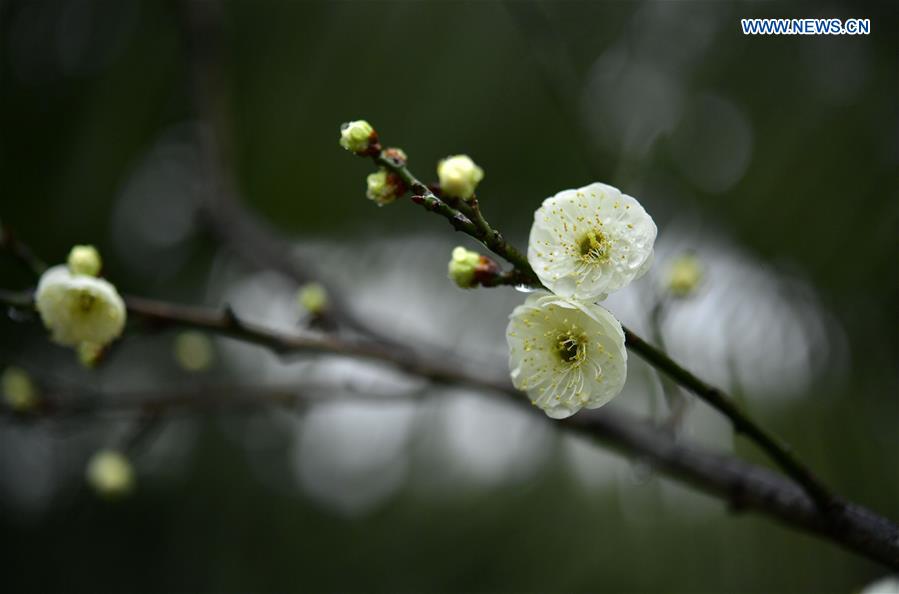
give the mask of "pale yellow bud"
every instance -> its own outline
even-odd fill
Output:
[[[481,256],[476,252],[472,251],[460,246],[453,249],[451,260],[448,265],[448,274],[450,279],[458,286],[462,288],[472,288],[475,284],[475,275]]]
[[[102,267],[102,261],[98,251],[93,245],[76,245],[70,251],[67,262],[70,272],[74,275],[98,276]]]
[[[357,120],[345,123],[341,127],[340,146],[347,150],[356,154],[365,154],[369,149],[372,143],[378,140],[373,128],[367,121],[361,120]]]
[[[298,304],[307,311],[313,314],[321,314],[327,309],[328,303],[328,295],[326,290],[320,283],[309,283],[300,287],[297,296]]]
[[[100,496],[112,499],[127,495],[134,487],[134,473],[130,462],[122,453],[112,450],[101,450],[94,454],[88,464],[86,471],[86,478],[89,484]]]
[[[211,341],[205,334],[195,331],[186,331],[181,333],[175,338],[174,353],[176,361],[183,369],[194,372],[202,371],[210,367],[214,359],[214,353]]]
[[[689,255],[683,255],[673,261],[669,270],[667,282],[667,287],[671,294],[676,297],[687,297],[694,293],[701,283],[703,276],[703,271],[701,263],[695,256]]]
[[[18,412],[26,412],[34,408],[38,401],[37,391],[29,375],[23,370],[17,367],[12,366],[6,368],[2,376],[2,389],[4,401],[9,408]]]
[[[367,176],[367,190],[366,194],[367,198],[375,202],[379,206],[383,206],[391,203],[396,200],[400,193],[394,176],[384,169],[378,171]]]
[[[437,169],[441,191],[447,196],[459,198],[467,200],[472,197],[478,184],[484,178],[484,172],[466,155],[455,155],[440,161]]]

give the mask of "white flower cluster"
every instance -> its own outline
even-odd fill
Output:
[[[567,418],[582,408],[597,408],[608,402],[622,390],[627,374],[627,358],[622,327],[612,314],[595,303],[646,273],[651,265],[657,229],[652,219],[635,199],[608,185],[595,183],[579,189],[563,191],[546,200],[536,212],[528,247],[528,262],[549,292],[541,291],[532,295],[512,312],[506,334],[509,347],[511,377],[515,387],[527,393],[534,404],[553,418]]]

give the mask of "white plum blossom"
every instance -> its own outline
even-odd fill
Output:
[[[541,292],[533,294],[512,312],[506,334],[510,355],[511,380],[516,388],[527,393],[533,404],[539,407],[551,418],[560,419],[571,416],[582,408],[597,408],[608,402],[622,390],[626,379],[627,357],[622,326],[608,311],[597,305]]]
[[[121,335],[126,319],[125,304],[113,285],[105,280],[81,274],[73,274],[66,265],[58,265],[47,270],[40,279],[36,293],[36,307],[53,340],[61,345],[77,347],[83,343],[90,343],[100,346],[105,345]]]
[[[654,242],[657,234],[656,225],[637,200],[606,184],[594,183],[582,188],[562,191],[544,201],[536,213],[530,235],[527,258],[542,283],[553,292],[562,296],[586,300],[603,300],[608,293],[622,288],[647,272],[652,263]]]

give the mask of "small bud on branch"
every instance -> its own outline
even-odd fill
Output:
[[[70,272],[74,275],[81,275],[98,277],[102,268],[102,261],[98,251],[93,245],[76,245],[71,250],[68,257],[67,262]]]
[[[369,156],[380,152],[380,146],[378,136],[373,127],[366,120],[357,120],[342,124],[341,128],[340,145],[345,149],[359,156]]]
[[[468,200],[473,197],[477,186],[484,176],[483,170],[474,163],[471,158],[466,155],[455,155],[442,160],[438,164],[437,170],[441,192],[447,196]]]
[[[406,192],[406,188],[401,178],[395,174],[383,168],[367,176],[367,187],[366,196],[380,207],[391,203]]]
[[[694,255],[687,254],[679,257],[674,260],[669,268],[667,280],[667,288],[671,295],[678,298],[685,298],[690,296],[695,293],[702,281],[703,277],[703,271],[702,266],[698,259]]]
[[[300,287],[297,294],[297,301],[299,306],[311,314],[316,315],[320,315],[325,312],[328,306],[328,294],[325,288],[321,284],[313,282],[314,283],[308,283]]]

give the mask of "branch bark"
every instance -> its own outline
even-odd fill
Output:
[[[899,569],[899,528],[889,520],[862,506],[840,500],[841,514],[827,513],[798,485],[767,469],[698,447],[680,443],[654,426],[640,421],[632,415],[607,409],[593,413],[582,413],[560,422],[562,426],[599,440],[616,450],[643,460],[668,476],[728,502],[732,509],[758,512],[799,530],[816,535],[894,569]],[[269,348],[280,354],[315,353],[355,357],[386,364],[439,384],[455,384],[502,395],[545,420],[545,416],[527,402],[506,378],[488,378],[470,373],[461,366],[450,366],[369,342],[354,342],[331,336],[296,335],[279,332],[241,320],[228,307],[218,311],[128,296],[126,302],[130,315],[160,326],[188,327],[215,333]],[[32,294],[0,290],[0,303],[17,308],[32,308]],[[165,407],[198,405],[202,402],[176,398],[164,403]],[[278,403],[281,395],[260,402]],[[140,407],[155,405],[144,401]]]

